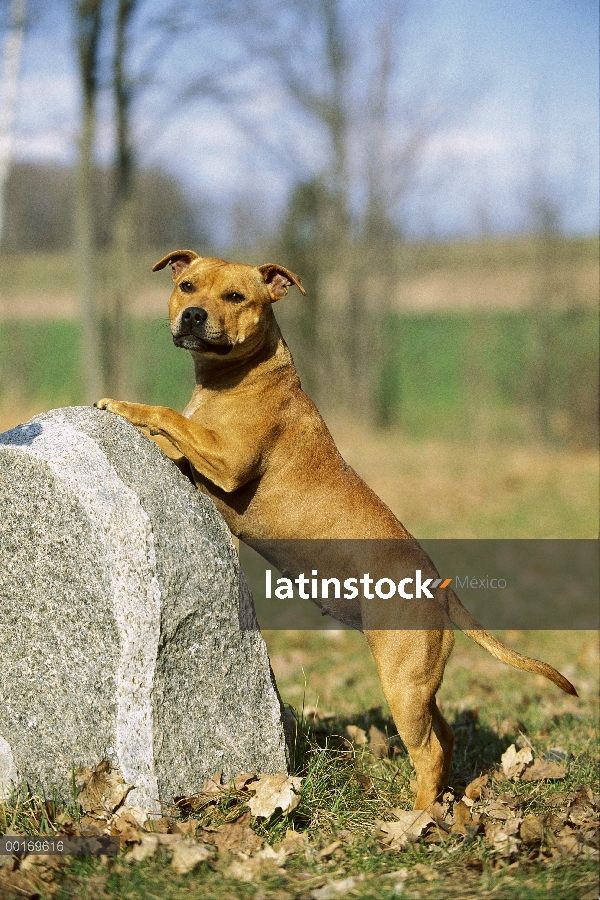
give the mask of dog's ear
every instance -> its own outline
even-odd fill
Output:
[[[302,285],[301,278],[285,268],[281,266],[273,264],[266,264],[258,267],[270,291],[273,301],[279,300],[287,294],[289,286],[295,284],[299,289],[303,295],[307,294]]]
[[[155,272],[165,268],[167,264],[170,264],[172,269],[172,277],[174,281],[178,278],[182,271],[189,266],[192,261],[201,257],[193,251],[187,250],[178,250],[169,254],[161,259],[152,267],[152,271]]]

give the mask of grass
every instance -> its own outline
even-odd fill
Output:
[[[550,310],[541,316],[531,311],[491,312],[476,315],[457,312],[398,315],[390,319],[386,331],[389,348],[381,364],[380,402],[388,421],[412,440],[488,442],[530,442],[534,437],[556,445],[597,446],[598,315],[591,309],[582,309]],[[78,354],[79,328],[74,320],[4,320],[0,326],[0,404],[32,402],[46,407],[81,403],[84,395]],[[182,409],[188,401],[193,382],[189,354],[174,349],[165,319],[136,319],[128,323],[129,399]]]
[[[388,505],[409,530],[419,538],[596,538],[598,534],[598,454],[590,449],[573,449],[532,442],[484,441],[467,443],[432,439],[418,441],[408,439],[400,429],[368,434],[355,422],[333,420],[328,423],[342,455]]]
[[[507,872],[500,876],[482,866],[465,867],[458,862],[438,867],[436,876],[427,863],[414,853],[413,867],[420,866],[416,879],[400,880],[401,892],[396,889],[397,879],[388,877],[381,867],[374,864],[364,870],[369,885],[359,884],[350,896],[375,900],[390,900],[399,896],[436,899],[453,895],[461,900],[490,896],[504,900],[547,900],[550,896],[566,900],[596,900],[593,866],[589,867],[589,875],[581,877],[565,868],[541,873],[535,877],[522,873]],[[106,896],[117,897],[121,900],[178,900],[182,897],[215,899],[269,897],[273,900],[284,900],[294,897],[310,899],[326,879],[320,876],[301,878],[305,871],[298,872],[295,878],[283,879],[278,877],[266,879],[258,889],[253,885],[240,884],[235,886],[210,872],[174,879],[166,865],[154,861],[133,872],[116,867],[107,878],[98,865],[78,863],[73,873],[73,887],[78,893],[62,891],[58,898],[84,900]],[[371,857],[370,847],[363,847],[357,850],[364,857]],[[326,867],[331,874],[340,873],[340,864]]]
[[[595,445],[597,396],[593,388],[598,367],[598,315],[593,309],[572,309],[566,310],[464,312],[395,315],[387,325],[388,355],[381,368],[380,401],[388,410],[387,417],[414,438],[456,439],[465,436],[495,440],[529,440],[537,426],[556,441],[578,433],[580,441]]]
[[[522,237],[511,239],[409,244],[399,247],[401,286],[432,277],[449,281],[441,296],[446,303],[450,282],[466,273],[473,282],[469,289],[478,297],[485,281],[516,269],[527,274],[526,307],[511,308],[512,297],[501,294],[491,303],[482,300],[470,309],[403,310],[390,316],[385,325],[378,391],[381,418],[414,440],[489,441],[545,441],[560,445],[597,446],[597,416],[598,320],[594,279],[578,275],[597,270],[598,239],[575,239]],[[82,382],[77,351],[79,329],[75,320],[36,320],[36,298],[43,295],[46,310],[53,307],[48,298],[77,300],[77,268],[70,254],[0,255],[0,313],[19,312],[19,321],[4,318],[0,323],[0,405],[18,402],[49,406],[82,402]],[[165,327],[169,277],[159,281],[150,268],[162,252],[149,250],[136,256],[134,294],[142,298],[164,290],[165,321],[136,319],[129,324],[130,398],[182,409],[192,388],[189,355],[174,350]],[[301,330],[284,305],[283,318],[290,318],[285,334],[300,358],[312,359],[312,348],[303,348]],[[112,268],[108,256],[99,258],[102,297],[110,285]]]

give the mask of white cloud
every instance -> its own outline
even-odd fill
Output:
[[[498,157],[512,152],[517,145],[522,145],[521,140],[524,135],[512,133],[509,137],[505,131],[486,129],[466,128],[438,133],[427,142],[426,151],[427,156],[433,161],[454,157],[476,160]]]
[[[30,72],[23,77],[20,84],[15,130],[14,151],[19,157],[40,160],[52,160],[66,162],[73,158],[78,125],[78,97],[74,79],[65,74],[49,77],[42,73]]]

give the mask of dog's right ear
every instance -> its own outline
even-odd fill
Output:
[[[272,300],[276,301],[286,296],[289,287],[294,283],[303,295],[307,294],[302,284],[300,276],[296,275],[289,270],[281,266],[273,264],[266,264],[258,267],[258,270],[263,277],[270,291]]]
[[[153,273],[166,267],[170,263],[172,270],[172,277],[174,281],[178,278],[182,271],[188,267],[193,260],[201,258],[194,251],[186,250],[177,250],[164,257],[155,264],[152,268]]]

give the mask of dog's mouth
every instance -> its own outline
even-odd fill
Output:
[[[176,346],[185,349],[198,351],[215,353],[219,355],[227,355],[233,348],[233,344],[213,342],[196,336],[190,333],[180,333],[173,336],[173,341]]]

